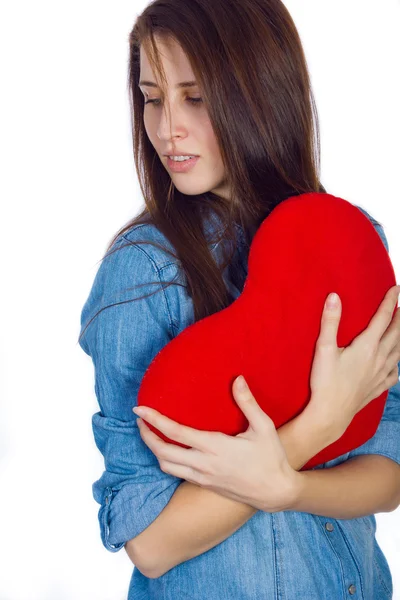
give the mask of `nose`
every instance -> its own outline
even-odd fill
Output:
[[[183,112],[178,109],[171,106],[170,110],[171,114],[170,116],[166,106],[162,107],[160,119],[157,130],[157,135],[159,139],[164,141],[173,140],[176,138],[184,138],[187,134],[187,126],[184,122]]]

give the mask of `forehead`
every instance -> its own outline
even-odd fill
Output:
[[[168,83],[173,86],[181,81],[194,79],[192,68],[182,48],[177,41],[171,39],[167,40],[156,38],[156,43]],[[147,80],[156,81],[152,68],[144,47],[140,46],[140,80]]]

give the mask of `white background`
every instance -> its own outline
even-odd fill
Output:
[[[0,507],[1,529],[0,560],[0,600],[125,600],[133,566],[124,550],[114,554],[102,547],[97,519],[98,505],[91,496],[91,485],[102,474],[103,462],[92,437],[91,416],[98,408],[94,392],[92,361],[77,344],[80,314],[102,256],[112,235],[141,209],[142,202],[133,164],[127,90],[128,36],[135,18],[146,4],[138,1],[71,0],[67,2],[35,1],[3,2],[0,9],[1,103],[0,117],[1,199],[0,240],[1,248]],[[298,28],[305,48],[320,118],[322,159],[321,179],[327,190],[365,208],[383,224],[390,244],[390,254],[399,281],[400,261],[399,210],[400,202],[399,167],[400,118],[399,111],[400,6],[398,1],[334,0],[293,0],[286,2]],[[377,537],[393,573],[396,600],[400,600],[400,511],[377,514]]]

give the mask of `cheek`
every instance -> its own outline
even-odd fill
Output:
[[[153,140],[155,133],[156,126],[155,123],[154,119],[149,116],[147,112],[145,112],[143,120],[144,127],[147,134],[150,140]]]
[[[219,148],[216,136],[214,130],[210,121],[208,121],[206,125],[206,128],[207,136],[210,141],[210,143],[214,150],[219,153]]]
[[[208,118],[201,123],[201,133],[199,133],[200,139],[202,139],[202,146],[207,149],[207,153],[220,163],[221,159],[220,151],[214,131]]]
[[[143,115],[143,122],[145,129],[149,136],[153,137],[157,135],[157,131],[159,126],[160,114],[158,109],[154,109],[151,104],[145,108]]]

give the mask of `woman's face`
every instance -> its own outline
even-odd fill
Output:
[[[172,40],[168,45],[157,39],[157,46],[160,52],[167,80],[166,99],[162,98],[158,87],[147,85],[141,82],[156,82],[143,46],[140,51],[140,81],[139,86],[144,96],[145,102],[157,100],[144,105],[144,125],[149,139],[177,189],[186,195],[196,195],[211,191],[227,199],[228,193],[224,175],[224,169],[216,139],[203,101],[193,102],[189,100],[201,98],[199,86],[178,87],[178,83],[194,81],[195,77],[181,46]],[[171,153],[186,156],[195,155],[199,156],[194,166],[186,172],[174,172],[168,165],[168,159],[166,155]],[[166,106],[167,101],[170,105],[171,123]]]

